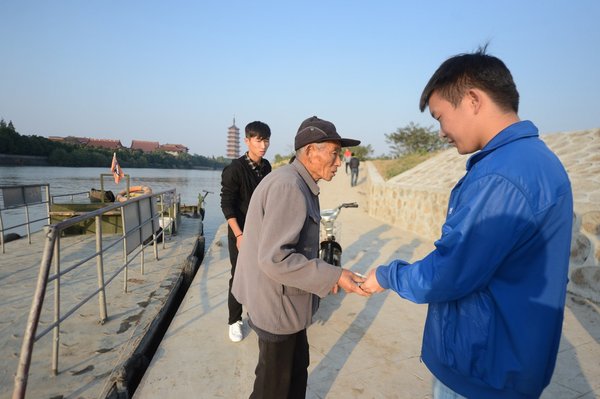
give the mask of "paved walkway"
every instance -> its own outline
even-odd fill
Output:
[[[368,299],[343,293],[324,299],[314,324],[308,330],[311,356],[307,398],[431,398],[431,375],[419,358],[426,305],[417,305],[402,299],[392,292],[384,292]],[[135,398],[247,398],[251,392],[258,350],[256,334],[244,325],[245,339],[239,343],[230,343],[227,333],[227,289],[230,270],[224,224],[219,230],[182,304],[135,394]],[[568,296],[564,328],[558,363],[552,382],[543,395],[543,399],[600,398],[600,306],[574,296]],[[360,208],[344,209],[339,219],[342,225],[343,266],[361,273],[396,258],[419,259],[433,247],[431,242],[371,218]],[[343,202],[356,201],[363,204],[365,199],[360,178],[358,187],[350,188],[349,177],[341,170],[331,183],[322,182],[321,209],[331,208]]]

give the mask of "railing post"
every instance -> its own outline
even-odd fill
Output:
[[[25,205],[25,209],[27,228],[28,243],[31,244],[30,224],[29,219],[29,210],[27,205]]]
[[[145,238],[143,235],[143,230],[142,226],[145,222],[142,217],[141,206],[141,201],[136,202],[136,206],[139,224],[136,228],[136,233],[140,235],[141,257],[140,256],[141,262],[141,273],[143,276],[144,264],[144,257],[145,247],[144,249],[145,243],[144,245]]]
[[[125,254],[124,257],[125,261],[124,272],[124,280],[123,284],[124,284],[123,288],[125,293],[129,292],[128,291],[128,281],[127,283],[128,277],[128,271],[127,258],[127,254]]]
[[[123,288],[125,293],[127,293],[127,281],[128,267],[127,262],[128,264],[127,253],[127,242],[126,244],[128,234],[126,230],[126,227],[124,211],[124,207],[122,205],[121,210],[121,212],[123,224],[123,242],[122,240],[123,247],[123,251],[124,273],[124,277]]]
[[[48,277],[50,266],[52,260],[55,240],[58,232],[52,227],[46,228],[46,242],[41,262],[32,305],[30,310],[21,348],[18,367],[15,379],[15,384],[12,397],[14,399],[24,399],[28,378],[36,332],[40,316],[46,289],[46,281]]]
[[[99,300],[100,322],[103,325],[107,318],[107,309],[105,293],[105,287],[103,265],[103,256],[102,233],[102,217],[99,215],[95,217],[96,235],[96,253],[98,254],[96,259],[97,267],[97,273],[99,292]]]
[[[104,203],[104,179],[101,173],[100,183],[101,187],[101,203]]]
[[[169,208],[169,217],[173,218],[171,219],[173,224],[171,229],[171,233],[176,232],[177,232],[179,228],[178,222],[178,211],[177,204],[180,203],[180,195],[174,193],[175,196],[177,196],[177,199],[173,201],[172,207],[173,211],[172,216],[171,215],[171,208]]]
[[[50,193],[49,186],[47,183],[45,186],[46,195],[46,199],[47,217],[47,224],[49,225],[51,221],[50,216],[51,207],[50,204]]]
[[[160,224],[158,221],[158,216],[155,211],[154,207],[155,201],[154,203],[154,198],[150,198],[150,225],[152,228],[152,246],[154,249],[154,260],[158,260],[158,242],[155,241],[158,240],[158,235],[155,228],[157,224],[160,226]],[[161,196],[160,206],[162,207],[162,201],[164,198],[162,193]],[[163,244],[165,241],[165,237],[163,234]]]
[[[162,222],[162,233],[161,231],[162,236],[163,248],[164,250],[166,247],[166,236],[165,231],[166,233],[166,227],[164,215],[164,194],[161,194],[161,204],[160,219]]]
[[[152,232],[153,242],[153,248],[154,252],[155,260],[159,260],[158,253],[158,245],[157,241],[158,239],[158,235],[156,231],[154,230],[155,226],[155,220],[158,225],[158,220],[155,213],[152,213],[151,220],[151,225],[153,233]],[[164,228],[163,230],[163,244],[164,242]]]
[[[2,250],[2,254],[6,253],[5,252],[4,241],[4,230],[2,216],[1,209],[0,211],[0,245]]]
[[[55,270],[56,278],[54,282],[55,291],[54,304],[54,322],[58,324],[53,328],[53,339],[52,362],[52,371],[54,375],[58,375],[58,359],[59,351],[60,329],[60,236],[57,236],[55,241],[54,258]]]
[[[167,239],[166,232],[167,224],[165,223],[164,216],[160,216],[163,218],[163,224],[162,222],[163,228],[161,233],[162,235],[163,250],[166,249],[166,237]],[[173,228],[173,227],[171,224],[170,227],[171,231]]]

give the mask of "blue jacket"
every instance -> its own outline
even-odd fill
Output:
[[[429,303],[422,348],[422,360],[436,377],[456,392],[469,398],[537,398],[550,381],[554,368],[560,340],[568,276],[573,209],[571,186],[566,172],[558,159],[539,138],[537,129],[529,120],[510,125],[493,138],[482,150],[470,157],[467,163],[467,172],[452,190],[441,238],[435,242],[435,250],[423,259],[411,264],[399,260],[378,268],[376,276],[381,286],[392,289],[405,298],[417,303]]]

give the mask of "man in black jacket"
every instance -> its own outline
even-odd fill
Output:
[[[360,160],[356,157],[354,153],[352,153],[351,160],[350,158],[349,164],[351,171],[351,186],[356,186],[358,177]]]
[[[243,232],[246,215],[252,193],[264,176],[272,170],[269,162],[263,158],[269,146],[271,133],[268,125],[259,121],[255,121],[248,124],[245,128],[245,142],[249,150],[241,157],[233,160],[222,172],[221,207],[228,224],[228,244],[231,266],[231,277],[229,281],[228,307],[229,311],[229,337],[231,341],[238,342],[243,339],[242,326],[242,306],[231,293],[231,289],[239,250],[243,237]]]

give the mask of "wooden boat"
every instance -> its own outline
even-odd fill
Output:
[[[102,208],[111,203],[93,202],[95,203],[77,203],[73,202],[65,203],[58,203],[52,202],[50,205],[50,223],[52,224]],[[123,230],[120,210],[116,210],[105,213],[102,217],[102,231],[106,234],[121,234]],[[96,230],[95,222],[92,218],[65,229],[64,235],[95,234]]]
[[[135,197],[152,193],[152,189],[147,186],[129,186],[129,175],[125,175],[127,182],[127,188],[115,195],[110,191],[104,190],[102,179],[108,174],[101,174],[100,178],[101,186],[100,190],[93,188],[89,192],[66,194],[52,197],[50,204],[50,222],[55,223],[93,211],[109,205],[116,201],[122,202]],[[204,219],[204,199],[209,192],[204,191],[204,195],[199,194],[199,201],[197,205],[184,205],[179,202],[178,197],[167,200],[169,204],[161,205],[160,198],[157,198],[157,208],[162,216],[175,219],[175,226],[179,225],[181,216]],[[102,217],[102,231],[107,234],[122,234],[123,229],[120,210],[105,212]],[[72,226],[63,232],[66,235],[95,234],[96,227],[93,218]],[[58,197],[71,199],[68,201],[56,202]]]

